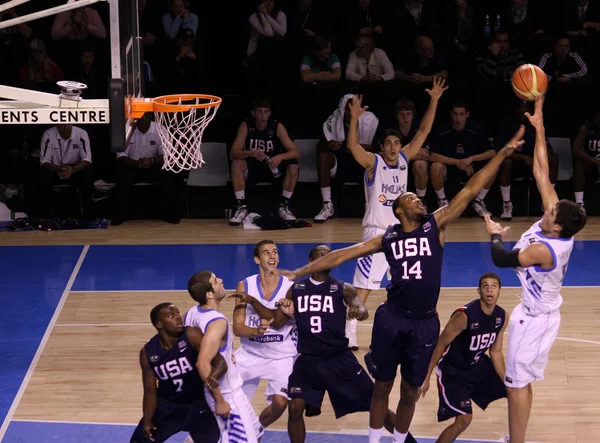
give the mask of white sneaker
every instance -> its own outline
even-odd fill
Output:
[[[438,208],[440,208],[445,207],[449,205],[449,202],[447,198],[443,198],[445,199],[439,199],[438,202]]]
[[[238,206],[233,216],[229,221],[229,225],[232,226],[239,226],[245,219],[248,215],[248,210],[246,205],[242,205],[244,206]]]
[[[281,204],[280,204],[278,208],[278,212],[277,213],[279,217],[286,221],[296,221],[296,218],[287,205]]]
[[[505,221],[509,221],[512,219],[513,205],[511,201],[507,201],[509,202],[503,202],[503,210],[500,216],[501,220]]]
[[[324,202],[323,205],[322,209],[316,217],[315,215],[314,222],[317,223],[323,223],[334,216],[334,210],[332,202]]]
[[[483,217],[487,215],[491,215],[491,213],[487,210],[485,202],[483,200],[475,199],[474,199],[472,203],[472,209],[481,217]]]
[[[351,350],[355,351],[358,350],[357,336],[356,332],[358,320],[356,319],[346,320],[345,334],[349,341],[348,346]]]

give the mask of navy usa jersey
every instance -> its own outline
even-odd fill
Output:
[[[198,356],[197,352],[187,338],[186,327],[178,340],[176,345],[166,351],[162,346],[158,334],[153,337],[145,346],[146,355],[149,363],[158,378],[158,397],[177,404],[185,404],[200,400],[204,401],[204,385],[195,367]]]
[[[588,121],[586,124],[588,131],[588,135],[586,140],[584,143],[584,151],[594,158],[600,161],[600,129],[595,125],[593,121]]]
[[[343,294],[344,281],[331,277],[323,283],[316,284],[309,278],[297,283],[292,286],[292,292],[298,336],[298,343],[297,348],[299,353],[320,356],[335,354],[347,349],[348,340],[345,336],[346,310]]]
[[[496,340],[498,335],[505,323],[506,314],[503,308],[496,306],[491,315],[488,315],[482,311],[479,298],[456,310],[453,314],[459,311],[464,312],[467,316],[467,328],[458,335],[446,349],[438,364],[442,366],[448,365],[454,368],[462,370],[469,370],[475,365],[484,360],[482,357],[488,350]]]
[[[262,151],[267,155],[271,157],[285,152],[277,136],[277,131],[279,123],[277,120],[268,119],[266,128],[263,130],[257,130],[254,118],[246,120],[248,131],[245,143],[245,150],[258,150]]]
[[[386,289],[388,294],[387,302],[396,313],[415,318],[426,318],[436,315],[436,307],[440,290],[443,255],[443,248],[439,239],[439,233],[435,217],[431,214],[426,214],[423,218],[419,227],[411,232],[404,232],[399,224],[388,227],[382,239],[383,250],[390,268],[392,278]]]

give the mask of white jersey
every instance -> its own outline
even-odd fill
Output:
[[[219,319],[224,319],[228,325],[228,330],[226,340],[226,344],[219,350],[221,355],[225,360],[228,366],[228,370],[219,381],[221,393],[225,395],[232,392],[242,387],[242,380],[238,372],[235,361],[233,345],[233,334],[229,323],[224,315],[218,311],[211,309],[203,310],[199,305],[187,311],[185,318],[185,326],[191,326],[198,327],[204,334],[208,325],[213,321]]]
[[[291,318],[281,328],[276,330],[269,328],[264,335],[250,338],[241,338],[240,341],[243,348],[247,351],[257,356],[270,359],[281,359],[291,357],[297,355],[297,332],[295,323]],[[294,283],[284,276],[280,276],[279,283],[272,296],[268,299],[264,299],[260,283],[259,273],[258,274],[248,277],[244,280],[244,291],[255,298],[262,304],[270,309],[276,309],[275,305],[281,298],[285,298],[289,289]],[[250,304],[246,304],[246,312],[245,325],[252,328],[258,328],[261,318]]]
[[[365,170],[364,184],[366,203],[365,213],[362,223],[363,227],[373,227],[383,229],[387,229],[388,226],[398,223],[398,220],[393,213],[392,206],[395,199],[407,190],[408,171],[408,166],[409,162],[404,154],[400,152],[398,157],[398,161],[395,167],[390,166],[386,163],[381,155],[375,153],[375,165],[372,179],[368,180],[367,172]]]
[[[537,221],[529,230],[524,233],[516,244],[514,249],[523,249],[536,242],[545,244],[552,253],[555,266],[551,269],[543,269],[537,266],[523,268],[519,267],[515,269],[522,286],[522,293],[521,297],[523,305],[528,309],[531,315],[550,312],[558,309],[561,305],[563,300],[560,294],[563,280],[566,274],[569,260],[574,244],[574,238],[551,238],[544,236],[540,225],[541,221]]]

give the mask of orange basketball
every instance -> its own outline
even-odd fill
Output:
[[[547,92],[548,86],[548,80],[546,75],[542,69],[535,65],[531,64],[525,64],[517,68],[513,73],[511,82],[513,90],[517,96],[523,100],[530,101],[534,101],[536,97],[543,95]]]

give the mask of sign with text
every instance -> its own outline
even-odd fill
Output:
[[[37,108],[25,109],[21,108],[19,109],[0,109],[0,124],[8,125],[11,124],[109,124],[109,113],[108,108],[104,109],[75,109]]]

